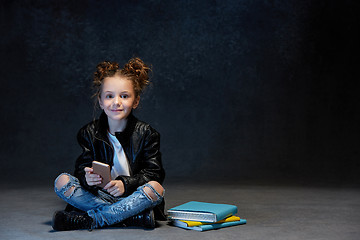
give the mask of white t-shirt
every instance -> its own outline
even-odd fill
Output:
[[[108,137],[113,146],[114,150],[113,166],[111,172],[111,176],[113,180],[117,178],[115,177],[122,176],[130,176],[129,165],[126,156],[122,147],[120,143],[116,137],[108,132]]]

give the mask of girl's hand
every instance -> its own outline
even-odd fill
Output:
[[[95,174],[93,172],[93,168],[85,167],[85,175],[86,181],[89,186],[92,186],[100,184],[102,179],[100,176],[101,175]]]
[[[106,190],[112,195],[116,197],[118,197],[124,194],[125,191],[123,182],[120,180],[113,180],[109,182],[104,188]]]

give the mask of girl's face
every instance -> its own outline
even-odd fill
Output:
[[[138,106],[140,98],[139,96],[136,96],[132,82],[132,81],[122,76],[114,75],[116,76],[105,78],[103,82],[101,93],[99,99],[99,105],[104,111],[108,117],[109,124],[113,123],[117,124],[122,121],[127,119],[132,110]]]

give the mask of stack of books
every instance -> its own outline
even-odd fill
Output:
[[[204,231],[216,229],[243,224],[246,224],[246,219],[241,219],[235,215],[237,212],[237,208],[235,205],[223,204],[210,203],[191,201],[168,210],[168,217],[172,224],[178,227],[199,231]]]

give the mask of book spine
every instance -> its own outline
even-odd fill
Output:
[[[168,210],[168,218],[174,220],[181,220],[194,221],[207,222],[211,223],[216,222],[216,215],[211,213],[204,213],[188,212],[174,211]]]

